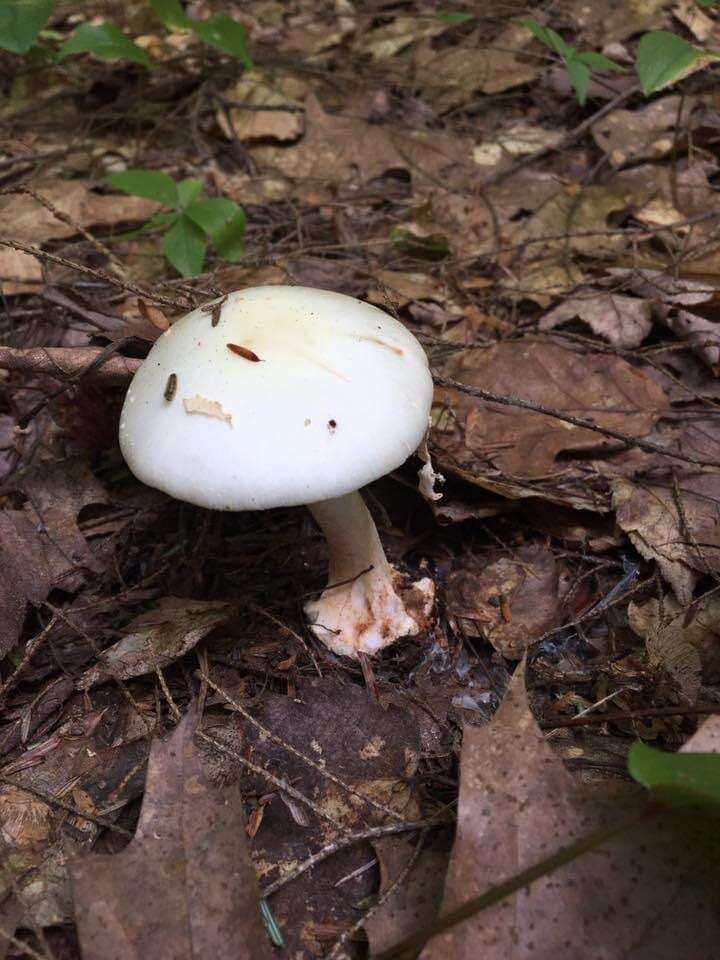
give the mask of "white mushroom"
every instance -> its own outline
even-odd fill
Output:
[[[432,602],[432,581],[426,579],[409,586],[388,562],[359,488],[398,467],[417,449],[426,432],[433,386],[424,351],[405,326],[375,307],[344,295],[304,287],[268,286],[234,292],[179,319],[158,339],[130,385],[121,416],[120,445],[129,467],[140,480],[181,500],[218,510],[253,510],[307,504],[328,540],[330,583],[318,600],[305,606],[314,633],[333,651],[351,656],[375,652],[398,638],[420,632]]]

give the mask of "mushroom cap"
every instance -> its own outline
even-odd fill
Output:
[[[304,504],[345,495],[397,468],[418,447],[426,431],[432,396],[432,381],[424,351],[413,335],[398,321],[377,308],[346,295],[298,286],[261,286],[232,293],[181,317],[158,339],[130,385],[121,414],[120,447],[128,466],[140,480],[181,500],[218,510],[248,510]]]

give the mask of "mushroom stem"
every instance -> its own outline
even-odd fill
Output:
[[[373,520],[360,494],[354,492],[344,496],[311,504],[308,507],[327,539],[329,558],[329,575],[328,586],[318,600],[306,604],[305,610],[315,635],[335,652],[357,658],[359,653],[374,653],[401,637],[416,634],[421,630],[417,620],[410,615],[399,592],[400,575],[387,560]]]

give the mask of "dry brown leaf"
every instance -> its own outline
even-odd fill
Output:
[[[549,330],[575,319],[579,319],[588,325],[593,332],[617,346],[626,347],[638,347],[651,331],[652,323],[650,303],[644,300],[619,294],[612,294],[596,291],[591,288],[581,288],[569,299],[564,301],[541,318],[539,325],[540,330]]]
[[[351,117],[337,116],[326,113],[315,96],[310,94],[306,101],[306,133],[298,144],[288,148],[257,147],[252,150],[252,155],[261,162],[276,168],[286,175],[295,179],[348,180],[359,172],[361,179],[366,180],[378,177],[390,169],[407,169],[413,178],[422,181],[424,172],[432,178],[452,169],[453,177],[458,175],[463,164],[471,166],[471,141],[420,131],[405,131]]]
[[[80,458],[52,461],[38,452],[34,468],[23,478],[23,487],[29,499],[23,510],[6,510],[0,513],[0,565],[4,573],[0,580],[0,655],[5,655],[17,642],[24,621],[27,602],[38,603],[44,600],[52,587],[71,591],[81,585],[88,571],[97,572],[102,568],[77,525],[78,512],[88,504],[106,502],[106,493],[91,472],[86,462]]]
[[[179,598],[162,598],[157,609],[143,613],[128,624],[125,629],[129,634],[102,653],[97,664],[86,671],[78,681],[78,689],[87,689],[112,677],[124,679],[145,674],[166,666],[183,656],[213,630],[229,620],[235,611],[232,604],[216,601],[183,600]]]
[[[0,250],[0,291],[7,296],[37,291],[38,287],[43,281],[43,274],[41,262],[38,258],[26,253],[3,246]]]
[[[356,47],[359,52],[370,55],[372,59],[377,61],[388,59],[418,40],[433,37],[445,32],[449,25],[438,18],[410,16],[397,16],[391,23],[363,33]]]
[[[414,932],[437,915],[442,901],[443,886],[449,855],[442,850],[423,850],[404,882],[397,885],[383,903],[373,912],[364,925],[370,945],[371,956],[391,946]],[[389,837],[373,841],[380,867],[381,878],[379,896],[383,895],[402,873],[415,851],[416,841],[409,841],[402,838]]]
[[[650,377],[618,357],[577,353],[555,344],[506,340],[485,350],[468,351],[449,364],[448,371],[458,381],[504,395],[514,395],[581,418],[592,418],[598,425],[622,431],[631,436],[644,437],[668,405],[664,392]],[[556,459],[560,453],[587,451],[604,447],[609,441],[596,432],[532,412],[498,406],[468,397],[452,396],[456,419],[464,426],[464,444],[474,457],[491,462],[510,476],[531,478],[566,472],[569,464],[559,464]]]
[[[675,477],[681,508],[680,513],[671,478],[665,484],[653,483],[634,484],[620,477],[612,483],[613,501],[618,525],[625,531],[642,556],[657,562],[663,576],[671,586],[681,604],[689,604],[700,574],[720,573],[720,524],[718,520],[718,499],[720,495],[720,475],[716,473],[682,473]]]
[[[446,601],[448,615],[460,634],[484,637],[507,659],[520,659],[531,642],[562,622],[563,614],[562,600],[567,590],[567,574],[556,561],[551,551],[541,544],[520,547],[510,557],[502,557],[478,572],[468,568],[454,572],[448,580]]]
[[[345,828],[353,830],[390,822],[392,818],[324,776],[323,768],[339,777],[353,789],[395,811],[403,819],[416,819],[419,811],[413,780],[420,756],[420,736],[417,718],[394,706],[384,708],[370,699],[362,687],[326,678],[299,682],[295,698],[267,692],[259,703],[247,707],[251,714],[282,740],[311,758],[321,769],[314,768],[271,740],[238,715],[234,742],[260,766],[281,775]],[[325,923],[345,925],[357,919],[356,901],[376,891],[376,879],[369,870],[337,887],[336,883],[373,859],[370,845],[357,845],[324,862],[272,896],[271,907],[283,931],[287,955],[300,960],[315,958],[321,948],[314,936],[315,925]],[[280,798],[265,805],[262,823],[252,844],[253,858],[263,885],[285,875],[309,855],[340,836],[338,828],[309,811],[310,827],[300,826]],[[242,776],[242,793],[266,793],[269,784],[260,777]],[[231,759],[220,757],[218,777],[238,776],[237,766]]]
[[[636,110],[618,109],[605,116],[591,127],[593,137],[599,148],[605,152],[616,167],[632,161],[661,159],[671,151],[674,139],[674,131],[678,118],[678,111],[681,101],[680,96],[674,95],[655,100]],[[683,109],[689,112],[692,106],[686,102]]]
[[[295,140],[303,133],[305,124],[303,101],[307,93],[307,83],[288,73],[253,70],[245,73],[235,85],[223,93],[227,100],[245,104],[252,108],[228,106],[227,111],[218,108],[216,116],[221,130],[227,138],[250,142],[266,138],[282,142]],[[292,107],[283,111],[282,107]]]
[[[421,954],[421,960],[524,960],[537,957],[574,960],[579,956],[631,957],[641,960],[669,960],[688,955],[688,937],[693,941],[693,960],[712,956],[720,929],[717,913],[708,909],[707,884],[702,888],[697,859],[707,838],[696,835],[694,846],[685,848],[662,821],[656,819],[585,854],[432,939]],[[488,726],[465,728],[461,759],[461,778],[457,832],[445,887],[443,912],[449,912],[591,832],[623,817],[622,793],[609,787],[603,804],[596,784],[591,794],[580,788],[555,755],[528,708],[523,668],[519,668],[499,710]]]
[[[580,28],[585,42],[591,47],[601,47],[608,43],[622,41],[636,34],[649,30],[657,29],[661,18],[662,11],[670,7],[672,0],[596,0],[592,4],[586,0],[569,0],[564,9],[568,19]]]
[[[662,604],[654,598],[642,604],[631,602],[628,608],[628,619],[631,627],[637,634],[647,640],[649,651],[651,639],[661,633],[666,647],[672,644],[682,648],[690,646],[696,651],[702,671],[703,680],[707,683],[716,683],[720,677],[720,595],[713,590],[684,609],[671,593],[663,597]]]
[[[77,227],[112,226],[117,224],[144,221],[158,210],[158,204],[140,197],[94,193],[97,184],[89,180],[47,180],[33,183],[33,189],[60,211],[71,223],[65,222],[57,217],[31,196],[23,194],[0,197],[0,215],[9,228],[8,232],[12,239],[30,243],[43,243],[52,239],[66,238],[78,234]]]
[[[535,61],[524,62],[514,51],[520,51],[532,39],[528,29],[511,23],[488,47],[479,46],[479,35],[472,36],[459,46],[451,46],[439,51],[428,45],[416,53],[416,63],[422,74],[423,92],[426,99],[440,112],[445,112],[472,99],[478,91],[488,95],[497,94],[530,82],[537,78],[539,71]]]
[[[71,869],[79,935],[84,960],[145,957],[166,960],[212,957],[221,960],[259,960],[272,957],[269,941],[260,919],[258,885],[246,846],[241,796],[236,785],[220,787],[211,785],[193,738],[197,717],[194,711],[187,714],[167,741],[155,741],[150,755],[144,800],[135,837],[131,844],[115,856],[90,855],[72,860]]]

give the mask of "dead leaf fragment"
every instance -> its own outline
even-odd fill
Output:
[[[226,412],[220,402],[211,400],[197,394],[193,397],[183,399],[183,405],[186,412],[191,415],[195,414],[202,415],[217,419],[225,422],[232,427],[232,414]]]
[[[573,960],[582,955],[667,960],[687,953],[688,938],[692,938],[694,958],[711,957],[720,926],[715,912],[706,908],[713,877],[698,875],[698,857],[707,838],[707,828],[679,840],[660,818],[631,830],[578,857],[433,938],[421,953],[421,960],[500,960],[542,957]],[[591,793],[579,787],[554,753],[529,710],[525,692],[524,668],[518,668],[499,711],[487,726],[464,728],[457,832],[445,886],[442,913],[449,912],[597,829],[623,818],[625,808],[618,790],[610,787],[603,798],[596,784]]]
[[[676,125],[681,98],[674,95],[650,102],[638,110],[619,109],[602,118],[591,128],[593,137],[598,146],[608,155],[615,166],[620,166],[631,161],[660,159],[672,150],[674,129]],[[686,103],[683,109],[688,110],[692,107]]]
[[[633,436],[645,436],[668,404],[664,392],[650,377],[620,358],[607,355],[580,354],[555,344],[505,341],[481,351],[468,351],[450,364],[451,375],[458,381],[504,395],[521,394],[522,398],[582,418],[592,418],[598,425],[618,430]],[[453,398],[456,416],[464,425],[466,446],[476,456],[494,462],[504,473],[517,477],[539,477],[567,470],[567,464],[558,464],[556,459],[561,452],[584,451],[600,448],[609,442],[596,432],[532,412],[498,406],[468,397]]]
[[[684,608],[671,593],[663,597],[662,604],[654,597],[643,604],[631,602],[628,608],[628,620],[634,632],[646,639],[651,656],[650,646],[653,638],[662,633],[664,647],[684,648],[690,645],[697,653],[704,683],[716,683],[720,677],[720,595],[712,591],[693,602],[690,608]],[[661,651],[660,663],[664,665]]]
[[[564,301],[541,318],[539,326],[542,331],[552,329],[574,319],[579,319],[585,323],[599,336],[603,337],[614,345],[624,347],[635,347],[640,345],[650,332],[652,324],[650,303],[642,299],[616,294],[611,294],[580,288],[573,297]]]
[[[124,679],[145,674],[166,666],[183,656],[214,629],[227,621],[234,614],[234,608],[229,602],[182,600],[178,598],[164,598],[157,609],[142,614],[134,619],[126,628],[128,635],[102,653],[99,662],[84,673],[78,682],[78,689],[87,689],[111,677]]]
[[[688,605],[700,574],[720,572],[720,526],[718,508],[720,493],[720,477],[715,473],[683,473],[675,478],[680,504],[679,508],[672,480],[663,486],[658,483],[634,484],[620,477],[612,483],[613,501],[618,525],[624,530],[643,557],[657,562],[663,576],[672,587],[680,603]]]
[[[446,602],[449,616],[465,635],[485,637],[504,657],[520,660],[530,642],[561,623],[563,614],[562,599],[567,590],[566,577],[549,549],[539,544],[520,547],[512,556],[503,557],[484,567],[479,573],[469,569],[454,572],[448,581]]]
[[[214,787],[209,781],[193,739],[197,716],[189,712],[168,740],[154,742],[148,768],[145,795],[135,838],[127,848],[113,856],[90,855],[73,860],[71,870],[79,933],[84,960],[101,960],[121,956],[153,957],[157,960],[191,960],[200,956],[226,960],[260,960],[271,957],[270,943],[260,921],[258,884],[247,850],[241,798],[237,786]]]

